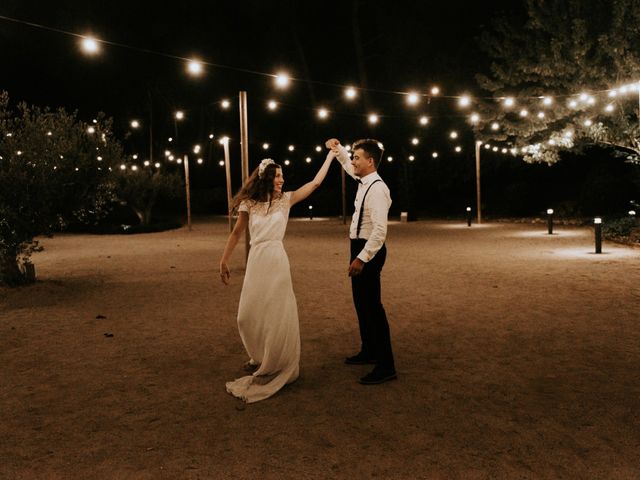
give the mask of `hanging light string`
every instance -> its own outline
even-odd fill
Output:
[[[442,94],[439,87],[435,86],[431,88],[430,93],[357,87],[315,80],[293,77],[283,73],[269,73],[241,67],[184,57],[113,41],[98,38],[61,29],[2,15],[0,15],[0,20],[3,20],[73,37],[82,40],[89,40],[94,42],[98,45],[103,44],[131,50],[141,53],[163,57],[187,63],[194,74],[200,73],[198,65],[229,70],[271,78],[281,87],[286,87],[292,81],[326,86],[344,90],[347,97],[351,96],[356,97],[358,92],[369,92],[403,96],[407,98],[407,103],[414,105],[418,103],[421,98],[433,99],[437,98],[456,99],[462,107],[470,105],[472,97],[466,94],[454,95]],[[491,100],[510,103],[515,98],[523,100],[558,98],[583,97],[585,95],[596,95],[607,93],[611,96],[615,96],[619,93],[623,93],[629,89],[636,90],[639,82],[635,81],[620,88],[592,90],[586,92],[552,95],[523,95],[515,97],[503,96],[478,96],[473,98],[480,100]]]

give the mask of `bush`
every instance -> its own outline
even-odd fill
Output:
[[[628,243],[640,244],[640,224],[636,218],[631,216],[610,220],[603,223],[603,235],[607,238]]]

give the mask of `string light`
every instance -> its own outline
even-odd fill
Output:
[[[511,107],[514,105],[515,101],[513,97],[506,97],[504,100],[504,106],[507,107]]]
[[[459,153],[463,150],[462,149],[460,146],[456,146],[455,149],[456,152]]]
[[[548,97],[544,96],[543,98],[542,96],[542,101],[543,105],[548,106],[549,106],[553,103],[553,99],[552,97]]]
[[[270,147],[269,143],[263,143],[262,147],[264,151],[265,150],[268,150]]]
[[[289,166],[291,162],[287,159],[284,160],[284,165],[287,166]]]
[[[387,159],[388,162],[392,162],[393,161],[393,157],[392,156],[388,156]]]
[[[184,118],[184,112],[182,111],[176,111],[175,114],[175,119],[178,120],[183,120]]]
[[[279,104],[275,101],[273,100],[269,100],[267,104],[268,109],[273,111],[277,109],[278,105]]]
[[[494,121],[491,125],[491,129],[494,131],[497,131],[500,127],[499,123],[495,122]]]
[[[140,127],[140,123],[139,121],[134,119],[130,122],[130,126],[135,129],[139,128]]]
[[[231,104],[229,100],[225,99],[224,98],[221,102],[221,107],[226,110],[227,109],[229,109]]]
[[[464,107],[466,107],[470,105],[471,101],[470,97],[468,95],[464,95],[460,97],[458,102],[459,106]]]
[[[415,156],[414,155],[410,155],[408,158],[409,161],[413,161],[415,160]]]
[[[203,160],[202,158],[198,158],[197,161],[197,163],[201,165],[202,163],[203,165]]]
[[[318,145],[318,146],[315,147],[315,151],[317,152],[321,152],[322,151],[322,147]]]
[[[428,124],[429,122],[429,118],[426,116],[421,116],[419,119],[419,123],[424,126]]]
[[[218,163],[221,167],[225,165],[225,164],[224,160],[220,160]]]
[[[371,124],[377,124],[379,120],[379,118],[377,114],[369,114],[368,118],[368,122]]]
[[[157,168],[160,168],[161,164],[158,162],[157,162],[153,165]]]
[[[526,109],[522,109],[519,113],[519,114],[521,117],[525,117],[528,116],[528,111]]]
[[[433,86],[430,91],[432,93],[430,94],[435,96],[440,94],[440,88],[437,86]]]
[[[479,122],[480,118],[479,114],[475,113],[473,113],[470,117],[470,121],[475,124]]]
[[[455,139],[458,138],[458,133],[455,131],[450,132],[450,135],[449,135],[451,139]]]
[[[290,78],[288,74],[284,72],[281,72],[275,75],[275,84],[277,88],[283,89],[288,87],[290,83]]]
[[[437,159],[439,155],[438,152],[434,152],[433,151],[432,156],[435,160],[436,157]]]
[[[81,47],[84,52],[88,54],[93,55],[99,53],[100,49],[98,41],[94,38],[90,36],[84,36],[81,41]]]
[[[295,146],[293,145],[289,145],[288,148],[289,151],[292,152],[295,150]]]
[[[419,143],[419,139],[414,137],[411,141],[412,144],[414,145],[418,145]]]
[[[354,99],[357,95],[357,92],[355,88],[350,86],[351,87],[347,87],[344,92],[345,97],[350,100]]]
[[[311,157],[306,157],[305,159],[306,163],[311,163],[312,161]]]
[[[419,101],[419,97],[418,93],[414,92],[410,92],[407,96],[406,102],[410,105],[416,105]]]
[[[187,68],[188,73],[195,76],[198,76],[202,74],[204,70],[203,65],[200,61],[195,59],[192,59],[188,61]]]
[[[328,110],[324,108],[320,108],[318,111],[318,117],[321,119],[326,119],[328,116]]]

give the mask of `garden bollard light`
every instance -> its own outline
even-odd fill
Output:
[[[602,253],[602,219],[598,217],[594,218],[595,232],[595,253],[598,254]]]
[[[553,216],[554,210],[552,209],[547,209],[547,218],[548,234],[551,235],[553,234]]]

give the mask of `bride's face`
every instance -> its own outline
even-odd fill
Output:
[[[280,168],[276,169],[276,171],[275,176],[273,182],[273,192],[276,193],[281,193],[282,191],[282,187],[284,183],[284,179],[282,170],[283,169]]]

